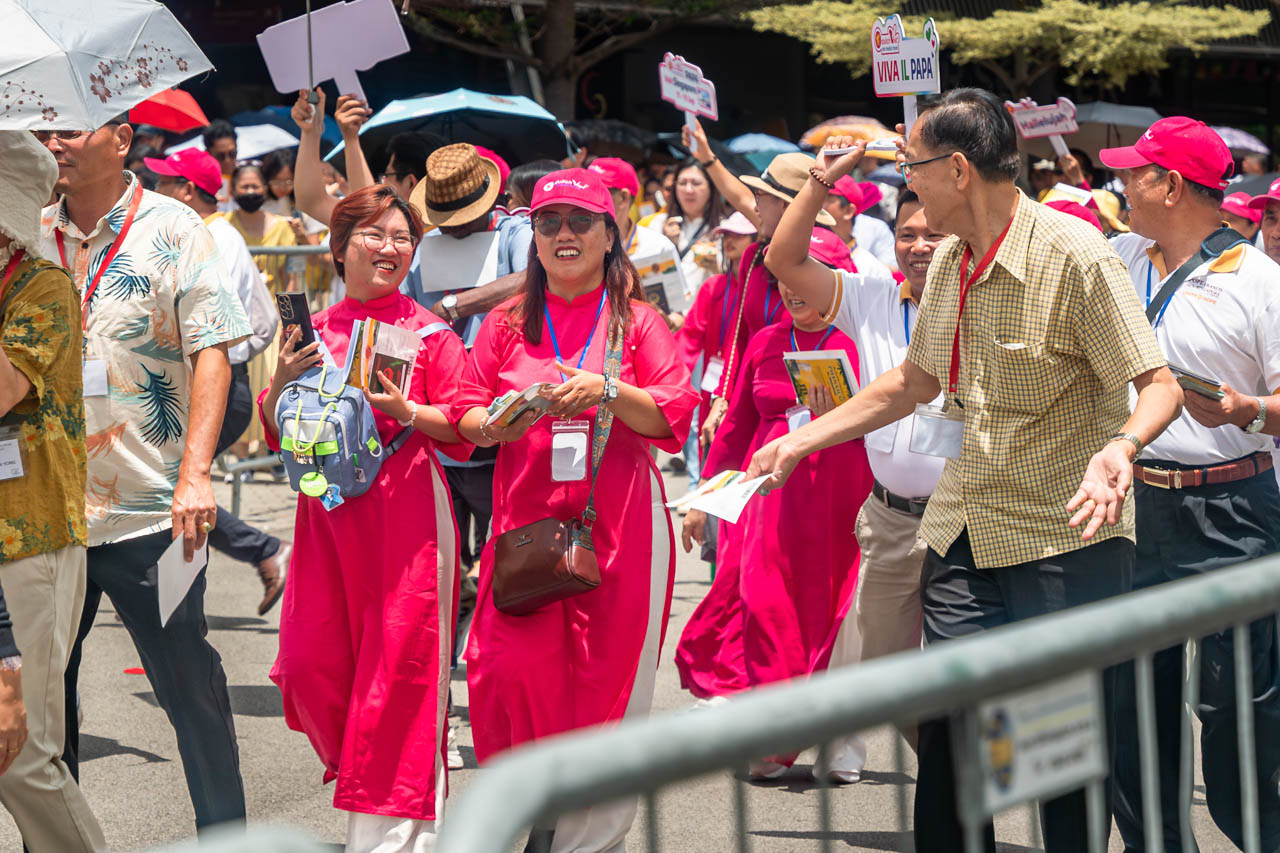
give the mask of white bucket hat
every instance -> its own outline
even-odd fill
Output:
[[[52,154],[27,130],[0,131],[0,232],[9,237],[16,246],[36,252],[40,243],[42,210],[50,200],[58,174],[58,167]]]

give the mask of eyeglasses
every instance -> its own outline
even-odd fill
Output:
[[[290,179],[273,179],[268,182],[270,186],[287,189],[291,189],[294,185],[294,181]]]
[[[380,231],[372,230],[357,232],[352,236],[359,238],[366,249],[371,252],[379,251],[390,241],[396,251],[403,253],[411,252],[415,245],[415,241],[411,234],[402,233],[391,235],[387,235]]]
[[[585,235],[593,226],[596,221],[603,218],[603,214],[587,213],[576,213],[565,216],[558,214],[544,214],[534,219],[534,224],[539,234],[545,237],[553,237],[559,233],[565,221],[567,221],[572,232],[577,235]]]
[[[930,163],[950,157],[955,152],[951,152],[926,159],[910,162],[903,162],[898,164],[898,170],[904,181],[910,184],[912,169],[915,167]]]
[[[43,130],[33,130],[31,134],[42,144],[46,144],[50,139],[55,137],[61,141],[70,141],[78,139],[88,134],[90,131],[74,130],[59,130],[55,131]]]
[[[403,179],[408,173],[400,173],[392,170],[388,170],[378,177],[378,183],[385,183],[388,179],[394,181]]]

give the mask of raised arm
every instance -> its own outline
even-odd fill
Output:
[[[695,158],[702,164],[721,195],[738,211],[742,213],[758,229],[761,223],[755,206],[754,193],[716,157],[711,148],[700,122],[696,122],[696,129],[692,133],[686,126],[682,131],[684,144],[692,151]]]
[[[359,129],[371,116],[372,112],[364,101],[350,95],[340,95],[335,110],[335,120],[338,124],[343,137],[346,171],[349,193],[376,183],[363,153],[359,138]]]
[[[306,101],[308,90],[302,89],[290,113],[301,131],[301,135],[294,170],[294,195],[298,209],[327,225],[337,202],[326,191],[320,167],[320,145],[325,103],[325,92],[318,89],[319,103],[314,106]]]

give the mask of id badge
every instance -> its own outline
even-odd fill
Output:
[[[88,359],[83,362],[83,397],[106,396],[108,393],[108,387],[106,361],[102,359]]]
[[[910,446],[910,452],[946,458],[958,458],[962,451],[964,427],[964,413],[960,407],[948,404],[941,406],[929,404],[916,404]]]
[[[585,480],[587,476],[587,458],[592,424],[589,420],[553,421],[552,428],[551,461],[551,477],[554,482],[568,482]]]
[[[21,438],[21,430],[19,426],[0,427],[0,481],[15,479],[23,476],[25,472],[23,445]]]
[[[786,415],[788,426],[788,431],[793,432],[811,422],[812,416],[810,409],[806,406],[802,405],[796,405],[787,410]]]
[[[720,356],[711,356],[704,366],[700,390],[712,394],[718,390],[723,373],[724,361]]]

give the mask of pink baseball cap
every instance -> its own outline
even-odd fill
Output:
[[[713,233],[724,233],[748,236],[756,234],[757,230],[747,217],[739,211],[735,211],[732,215],[723,220],[715,229]]]
[[[504,159],[491,150],[482,146],[476,145],[475,149],[480,156],[493,162],[497,167],[500,179],[500,192],[504,190],[506,182],[511,170],[510,167]]]
[[[859,214],[862,210],[864,193],[861,185],[850,176],[846,175],[835,181],[834,188],[829,194],[845,198]]]
[[[633,166],[626,161],[615,157],[598,157],[587,166],[587,170],[600,174],[607,188],[623,190],[630,193],[633,198],[638,197],[640,192],[638,176]]]
[[[1248,220],[1252,223],[1258,223],[1261,219],[1261,209],[1251,208],[1252,197],[1248,193],[1242,192],[1237,192],[1226,195],[1220,209],[1224,212],[1230,213]],[[1273,183],[1272,192],[1277,188]]]
[[[838,269],[852,272],[854,269],[849,248],[845,244],[833,231],[823,227],[815,227],[812,232],[809,251],[809,255],[819,261],[831,267]]]
[[[1234,170],[1233,157],[1220,136],[1202,122],[1183,116],[1162,118],[1145,131],[1134,146],[1103,149],[1097,154],[1102,163],[1109,168],[1117,170],[1139,168],[1153,163],[1166,169],[1178,171],[1186,180],[1212,188],[1225,189]]]
[[[1104,230],[1098,218],[1092,211],[1076,202],[1065,199],[1056,199],[1046,203],[1046,206],[1067,214],[1074,216],[1087,222],[1105,234]]]
[[[1254,210],[1259,212],[1264,211],[1269,201],[1275,201],[1280,202],[1280,179],[1272,182],[1266,193],[1252,198],[1247,205]],[[1260,221],[1261,217],[1261,213],[1259,213],[1258,219],[1253,221]]]
[[[608,189],[600,175],[585,168],[573,168],[550,173],[538,181],[533,194],[530,211],[534,212],[546,206],[563,203],[573,205],[592,212],[610,215],[614,213],[614,205]]]
[[[859,183],[862,193],[862,202],[858,210],[859,215],[882,201],[883,197],[883,193],[880,188],[875,182],[868,181]]]
[[[187,148],[163,159],[155,158],[144,158],[145,166],[155,174],[168,177],[177,177],[190,181],[209,194],[216,195],[222,190],[222,172],[217,160],[203,149]]]

